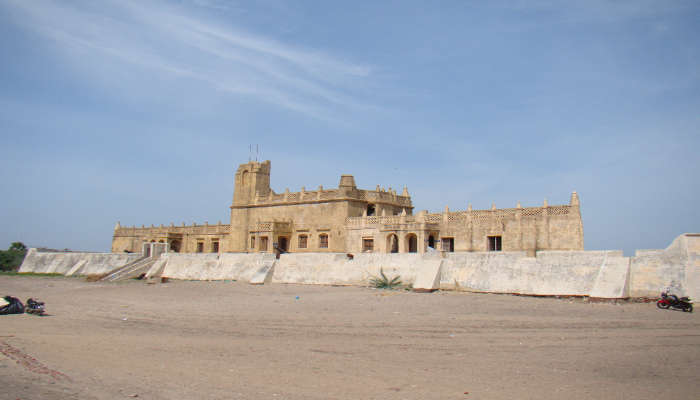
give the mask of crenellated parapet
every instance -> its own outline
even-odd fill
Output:
[[[303,188],[298,192],[291,192],[287,189],[282,193],[276,193],[270,189],[267,195],[256,195],[253,201],[248,206],[258,207],[274,205],[314,203],[334,201],[358,201],[375,203],[380,204],[388,204],[408,208],[412,208],[412,204],[410,196],[399,195],[393,190],[381,190],[376,191],[356,189],[348,190],[340,189],[325,189],[321,186],[318,190],[311,191],[307,191]]]
[[[119,226],[115,227],[113,237],[149,235],[170,234],[228,234],[231,225],[219,223],[212,225],[207,223],[203,224],[197,224],[187,225],[183,224],[179,226],[172,224],[166,226],[162,224],[158,226],[152,225],[148,227],[143,225],[141,227],[133,226]]]
[[[559,205],[555,206],[536,207],[520,208],[499,209],[477,210],[471,210],[441,213],[426,214],[426,220],[433,222],[461,223],[470,222],[477,224],[490,222],[494,220],[514,218],[535,218],[549,216],[569,215],[576,210],[572,206],[564,205]]]
[[[235,177],[233,209],[252,208],[257,208],[269,206],[308,204],[327,202],[356,201],[381,204],[412,209],[411,199],[406,188],[399,194],[391,188],[385,189],[377,185],[376,190],[367,190],[357,189],[353,175],[342,175],[337,189],[326,189],[321,185],[315,190],[308,191],[303,186],[300,191],[292,192],[287,188],[283,193],[277,193],[269,186],[271,166],[269,161],[261,162],[253,161],[239,166]]]
[[[473,210],[469,209],[464,211],[449,211],[441,213],[420,213],[414,216],[374,216],[352,217],[345,218],[347,227],[353,227],[410,223],[462,224],[470,222],[476,224],[485,223],[489,223],[495,220],[514,218],[534,218],[548,216],[564,216],[576,213],[578,209],[569,205],[557,205],[557,206],[499,209]]]
[[[213,225],[206,222],[202,224],[196,224],[188,225],[184,224],[177,226],[175,224],[154,226],[123,226],[119,225],[115,226],[112,243],[112,252],[139,252],[144,243],[168,243],[170,252],[212,252],[216,253],[221,252],[228,241],[230,233],[230,225],[219,223]]]

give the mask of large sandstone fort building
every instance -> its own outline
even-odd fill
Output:
[[[443,213],[429,213],[424,211],[414,214],[411,199],[406,188],[399,194],[391,189],[385,190],[377,186],[375,190],[358,189],[352,175],[341,175],[338,188],[309,191],[275,193],[270,186],[271,163],[253,161],[239,166],[235,176],[234,192],[229,224],[180,226],[124,227],[117,223],[113,235],[112,252],[139,252],[144,243],[168,243],[171,252],[200,253],[245,252],[340,252],[423,253],[432,249],[449,252],[523,251],[531,255],[540,250],[583,250],[583,230],[578,195],[573,191],[569,204],[549,206],[546,201],[542,207],[520,207],[505,209],[451,211],[446,208]]]

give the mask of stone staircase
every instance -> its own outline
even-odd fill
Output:
[[[150,267],[160,258],[147,256],[138,259],[132,262],[117,268],[111,271],[100,280],[101,281],[112,282],[134,278],[149,271]]]

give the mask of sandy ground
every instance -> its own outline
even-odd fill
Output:
[[[0,276],[0,295],[12,295],[23,299],[38,297],[46,302],[50,316],[13,315],[0,317],[0,399],[496,399],[697,399],[700,394],[700,319],[697,314],[657,310],[653,303],[600,304],[574,300],[456,292],[416,293],[353,287],[286,285],[253,286],[238,282],[199,282],[177,281],[150,285],[140,281],[107,284],[86,282],[79,278]]]

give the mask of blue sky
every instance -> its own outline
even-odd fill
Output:
[[[337,186],[340,174],[351,173],[361,188],[408,186],[417,210],[465,210],[470,202],[475,209],[521,205],[566,204],[572,191],[578,191],[582,205],[586,249],[623,249],[664,248],[680,233],[700,230],[700,184],[700,3],[693,1],[527,1],[449,2],[388,1],[382,2],[173,0],[169,1],[51,1],[1,0],[0,9],[0,133],[2,141],[0,211],[0,248],[19,240],[31,246],[107,251],[115,222],[127,225],[228,221],[235,168],[249,159],[249,144],[260,145],[260,158],[272,160],[272,187],[278,191]]]

